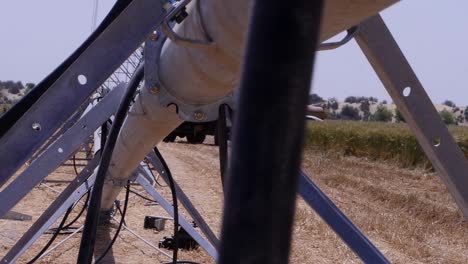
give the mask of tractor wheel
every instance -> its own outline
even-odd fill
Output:
[[[200,134],[193,134],[187,135],[187,141],[192,144],[199,144],[203,143],[206,137],[206,135],[204,134],[198,133]]]
[[[163,142],[174,142],[176,138],[176,135],[175,135],[171,133],[172,134],[170,134],[163,139]]]

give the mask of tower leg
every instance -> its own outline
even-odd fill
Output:
[[[440,177],[447,187],[465,217],[468,218],[468,163],[459,147],[442,121],[437,111],[423,87],[380,15],[376,15],[361,24],[359,33],[356,37],[357,42],[405,119],[408,125],[414,133],[419,143]]]

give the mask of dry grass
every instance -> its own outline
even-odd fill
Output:
[[[405,123],[397,123],[367,122],[339,121],[329,121],[325,122],[317,122],[311,123],[308,127],[308,133],[306,143],[307,146],[329,151],[332,150],[348,155],[367,158],[382,161],[392,161],[404,167],[416,167],[431,168],[430,164],[414,136]],[[464,153],[468,158],[468,127],[450,126],[449,129]]]
[[[306,168],[309,173],[316,176],[312,177],[338,205],[386,254],[394,263],[468,263],[468,257],[462,250],[468,248],[468,225],[463,219],[445,188],[436,176],[432,174],[427,174],[422,170],[409,171],[404,169],[398,169],[393,165],[383,164],[350,157],[341,157],[337,155],[323,155],[317,164],[315,155],[322,155],[308,150],[306,154]]]
[[[408,170],[400,168],[392,163],[380,163],[350,156],[345,157],[334,152],[324,153],[309,149],[304,154],[303,168],[322,189],[377,246],[393,263],[468,263],[468,226],[461,216],[446,189],[436,176],[421,169]],[[217,148],[210,145],[191,145],[177,143],[173,144],[161,144],[161,150],[167,159],[175,177],[210,225],[219,233],[223,199],[218,172]],[[302,200],[298,199],[294,228],[291,263],[361,263],[355,256],[332,231]],[[113,251],[117,263],[158,263],[168,260],[134,237],[127,231],[122,231]],[[154,243],[170,233],[170,222],[167,231],[160,233],[142,229],[142,224],[144,215],[166,215],[159,206],[145,206],[145,202],[138,197],[131,200],[127,222],[130,227]],[[57,195],[40,186],[15,208],[19,211],[32,214],[36,218]],[[0,258],[5,253],[28,227],[31,223],[0,220]],[[39,263],[75,263],[80,237],[76,237],[63,245]],[[201,263],[214,263],[206,253],[200,251],[182,252],[181,259],[197,261]],[[19,264],[32,257],[48,239],[46,234],[21,260]],[[72,174],[71,170],[61,168],[50,177],[59,178],[70,178]],[[106,244],[107,230],[101,230],[98,248],[102,249]],[[170,195],[168,188],[158,188],[168,199]],[[112,225],[108,227],[112,235],[116,225]],[[64,185],[56,185],[55,188],[62,189]]]

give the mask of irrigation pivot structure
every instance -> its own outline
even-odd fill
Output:
[[[299,169],[310,80],[316,51],[335,49],[354,38],[375,70],[463,213],[468,217],[467,163],[379,14],[398,0],[368,0],[352,1],[330,0],[299,0],[290,2],[257,0],[197,0],[119,0],[101,24],[75,52],[0,119],[0,184],[4,187],[0,193],[0,217],[4,216],[50,173],[76,152],[85,140],[112,117],[112,127],[97,154],[2,259],[2,263],[15,262],[63,213],[67,217],[70,207],[92,188],[77,262],[92,263],[98,223],[110,217],[116,197],[129,182],[136,182],[174,218],[175,228],[179,224],[219,263],[284,263],[288,261],[295,196],[297,191],[304,199],[365,263],[389,263],[386,258],[307,176]],[[185,193],[174,180],[162,156],[154,146],[183,121],[205,122],[228,116],[226,109],[236,109],[231,156],[221,155],[226,168],[225,191],[226,198],[221,240],[214,233]],[[108,86],[116,71],[126,76],[125,82],[115,82],[109,92],[85,114],[75,120],[54,139],[49,140],[88,100],[99,87]],[[171,205],[151,183],[150,171],[140,163],[145,157],[171,186],[173,197]],[[13,176],[46,141],[48,146],[23,172]],[[199,233],[178,210],[179,201],[204,234]],[[340,42],[323,42],[343,31],[348,33]],[[264,131],[277,122],[283,124],[275,131]],[[239,97],[234,107],[234,90],[239,88]],[[172,260],[177,264],[177,250],[173,251]],[[132,64],[135,55],[141,63]]]

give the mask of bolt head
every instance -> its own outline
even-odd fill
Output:
[[[203,120],[205,115],[203,114],[205,113],[199,112],[195,112],[194,115],[195,119],[199,121]]]
[[[150,39],[153,41],[157,41],[159,37],[159,35],[157,31],[155,31],[150,34]]]
[[[33,123],[31,127],[32,127],[32,129],[36,131],[40,131],[42,128],[40,123],[36,122],[34,123]]]
[[[159,93],[160,90],[159,87],[155,86],[152,86],[149,90],[151,94],[155,94]]]

